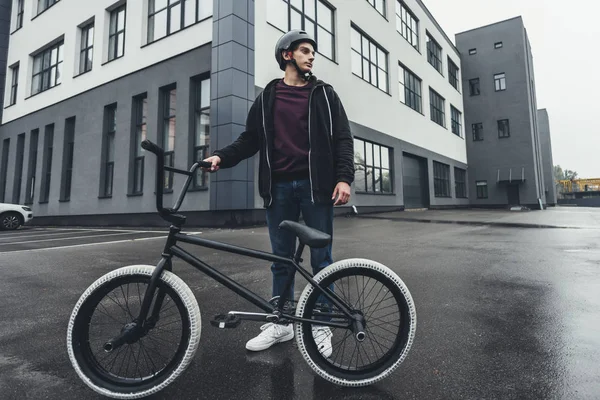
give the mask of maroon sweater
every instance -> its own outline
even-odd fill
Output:
[[[312,84],[308,84],[300,87],[290,86],[284,83],[283,79],[276,84],[276,93],[274,105],[274,143],[272,157],[272,170],[274,180],[281,181],[299,179],[309,179],[309,164],[308,160],[309,146],[308,117],[309,109],[308,105]]]

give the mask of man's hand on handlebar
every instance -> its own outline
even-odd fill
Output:
[[[213,165],[210,169],[202,167],[203,170],[211,172],[215,172],[219,170],[219,165],[222,159],[218,156],[210,156],[202,161],[209,162]]]

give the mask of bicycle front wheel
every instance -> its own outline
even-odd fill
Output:
[[[133,399],[147,396],[163,389],[184,372],[196,352],[200,336],[201,317],[197,302],[190,288],[176,275],[165,270],[160,277],[151,306],[152,311],[160,295],[162,301],[157,320],[148,325],[144,332],[115,349],[106,350],[104,346],[109,340],[119,335],[125,327],[137,318],[155,266],[137,265],[120,268],[101,277],[84,292],[75,306],[68,325],[67,340],[68,353],[72,364],[80,378],[93,390],[108,397],[123,399]]]
[[[364,259],[348,259],[334,263],[321,271],[313,278],[321,287],[329,287],[352,313],[364,317],[364,338],[357,335],[352,326],[348,328],[328,327],[319,324],[322,320],[347,324],[352,321],[309,283],[304,290],[298,302],[296,316],[314,321],[296,323],[296,338],[300,352],[305,360],[314,371],[323,378],[337,385],[358,387],[370,385],[389,376],[405,359],[414,339],[416,328],[416,313],[414,303],[410,293],[403,281],[389,268],[379,263]]]

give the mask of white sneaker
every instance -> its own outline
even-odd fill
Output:
[[[267,349],[276,343],[288,341],[293,339],[294,335],[292,324],[284,325],[280,325],[272,323],[268,323],[261,326],[262,333],[247,342],[246,349],[253,351],[261,351]]]
[[[313,326],[312,329],[313,337],[318,348],[320,352],[325,358],[329,358],[332,354],[332,345],[331,343],[332,333],[329,327],[317,326]]]

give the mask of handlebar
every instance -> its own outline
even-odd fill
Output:
[[[182,203],[188,188],[193,178],[196,171],[199,167],[206,168],[212,168],[212,163],[203,161],[196,161],[192,166],[189,171],[176,169],[176,168],[164,165],[164,150],[154,143],[147,139],[141,142],[141,147],[157,156],[156,181],[156,208],[160,215],[166,220],[177,225],[181,225],[185,220],[184,216],[175,214],[179,209]],[[180,174],[187,175],[187,179],[173,208],[167,209],[163,208],[163,198],[164,176],[165,170]]]

